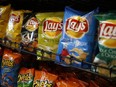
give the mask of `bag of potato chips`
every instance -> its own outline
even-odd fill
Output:
[[[63,26],[62,22],[63,16],[63,12],[50,12],[46,13],[40,13],[36,14],[36,16],[39,21],[39,25],[38,38],[38,48],[48,51],[56,53],[55,52],[57,51],[59,40],[61,36],[62,32],[62,26]],[[50,56],[46,53],[45,52],[44,57],[46,57],[50,58]],[[37,54],[41,56],[42,55],[40,51],[38,51]],[[54,54],[51,58],[51,59],[55,59],[55,58]],[[38,57],[38,59],[41,59],[41,57]],[[42,60],[46,60],[45,58]]]
[[[6,33],[6,27],[9,19],[9,15],[11,10],[11,5],[6,5],[8,6],[0,6],[0,38],[4,38]]]
[[[99,21],[99,30],[98,28],[99,32],[98,42],[99,44],[99,51],[100,51],[97,55],[94,60],[94,63],[96,63],[100,65],[101,66],[108,67],[106,68],[111,68],[116,70],[116,13],[108,13],[106,14],[100,14],[96,15],[96,17]],[[98,72],[101,74],[106,76],[110,76],[110,71],[106,69],[98,67]],[[112,77],[116,77],[116,71],[112,71],[111,76]]]
[[[36,19],[35,14],[29,13],[24,13],[23,27],[21,33],[22,39],[21,43],[22,41],[22,44],[23,48],[29,51],[33,51],[33,49],[34,48],[37,48],[38,40],[38,28],[39,24],[37,18]],[[30,47],[34,47],[32,48]]]
[[[10,41],[19,43],[21,40],[21,32],[23,20],[23,11],[19,10],[11,10],[10,15],[10,16],[7,27],[6,32],[6,39],[7,37],[9,41],[10,39]]]
[[[62,57],[58,56],[56,58],[56,63],[62,63],[62,65],[71,65],[77,67],[89,68],[90,66],[88,65],[83,63],[83,67],[81,61],[92,62],[93,50],[94,50],[95,40],[94,40],[97,28],[96,23],[97,25],[97,21],[94,16],[94,15],[97,11],[98,10],[94,10],[88,13],[86,13],[80,12],[70,8],[71,7],[66,7],[65,10],[64,18],[63,23],[63,34],[60,40],[60,41],[57,53],[62,55],[60,56]],[[66,58],[67,57],[69,58]]]
[[[32,87],[34,78],[34,68],[28,68],[30,69],[23,67],[22,67],[19,72],[18,77],[17,83],[17,87]]]

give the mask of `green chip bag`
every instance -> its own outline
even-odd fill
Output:
[[[62,25],[63,16],[63,12],[48,12],[46,13],[40,13],[36,14],[36,16],[39,21],[39,25],[38,40],[38,48],[48,51],[56,53],[57,50],[60,37],[61,37],[63,24]],[[42,57],[38,57],[39,60],[46,60],[48,58],[50,58],[54,60],[55,59],[55,55],[54,55],[50,57],[49,54],[45,53],[44,52],[44,57],[48,57],[46,58],[41,59],[43,58]],[[36,53],[41,56],[42,56],[41,52],[39,51]]]
[[[97,63],[102,66],[109,68],[114,68],[112,69],[116,70],[116,14],[114,13],[109,13],[105,14],[102,14],[96,15],[96,17],[99,21],[99,40],[98,38],[99,50],[100,52],[98,53],[94,60],[94,63]],[[109,77],[110,75],[110,71],[106,69],[102,68],[98,68],[98,71],[99,73]],[[112,71],[111,76],[112,77],[116,77],[116,71]]]
[[[21,69],[19,72],[17,84],[17,87],[32,87],[33,83],[34,75],[34,68],[30,68],[30,69],[24,67],[22,68]]]

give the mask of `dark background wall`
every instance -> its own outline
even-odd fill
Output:
[[[11,3],[11,4],[14,9],[26,9],[36,11],[64,11],[64,7],[67,6],[73,7],[74,9],[82,11],[89,11],[94,9],[98,7],[99,7],[101,13],[102,12],[106,12],[112,10],[116,10],[115,0],[0,0],[0,4],[5,5],[9,3]]]

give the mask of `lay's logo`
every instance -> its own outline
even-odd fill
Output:
[[[100,24],[100,36],[99,34],[100,37],[109,38],[116,39],[116,24],[110,23],[106,23],[104,22]]]
[[[30,18],[26,23],[25,28],[30,31],[34,31],[38,28],[39,24],[38,20],[34,17]]]
[[[15,23],[19,23],[20,21],[20,15],[11,14],[10,18],[10,22],[11,21]]]
[[[66,21],[65,27],[66,33],[67,35],[73,38],[79,38],[83,36],[85,32],[86,34],[87,30],[88,32],[89,26],[87,19],[83,17],[77,16],[73,16],[75,17],[68,18]]]
[[[60,22],[56,22],[51,20],[48,20],[44,21],[44,32],[47,31],[61,31],[62,29],[62,23]]]
[[[51,18],[53,17],[46,19],[43,23],[43,32],[46,36],[50,38],[54,38],[61,34],[62,32],[63,22],[62,24],[62,19],[57,17],[55,17]]]

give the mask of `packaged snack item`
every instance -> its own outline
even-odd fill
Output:
[[[0,86],[1,84],[1,64],[3,52],[3,48],[1,46],[0,49]]]
[[[63,12],[47,12],[49,13],[45,12],[47,13],[40,13],[36,14],[37,19],[38,19],[40,24],[39,25],[38,40],[38,48],[48,51],[56,53],[58,46],[59,40],[61,36],[62,32],[62,26],[63,26],[62,22],[63,16]],[[51,58],[50,57],[50,55],[46,53],[44,53],[44,57]],[[41,52],[39,51],[36,53],[41,56],[42,56]],[[52,55],[51,59],[55,59],[55,55]],[[39,60],[41,60],[41,57],[38,57]],[[43,58],[43,60],[47,60],[44,58]]]
[[[94,16],[94,15],[97,11],[98,9],[92,11],[88,13],[86,13],[80,12],[70,8],[71,7],[66,7],[65,10],[63,24],[63,33],[59,43],[59,45],[57,53],[62,55],[60,56],[62,57],[58,56],[56,58],[56,63],[60,63],[62,65],[72,65],[76,67],[90,68],[89,67],[91,66],[83,63],[83,67],[81,61],[92,62],[93,50],[94,50],[95,40],[94,40],[97,28],[97,21]],[[67,57],[69,58],[66,58]]]
[[[23,11],[21,10],[12,10],[11,9],[10,16],[7,27],[6,32],[6,39],[7,37],[9,41],[10,39],[10,41],[19,43],[21,40],[21,32],[23,20]]]
[[[9,15],[11,10],[11,5],[6,5],[8,6],[0,6],[0,38],[4,38],[6,33],[6,27],[9,19]]]
[[[30,68],[30,69],[23,67],[22,67],[19,72],[18,77],[17,83],[17,87],[32,87],[34,78],[34,68]]]
[[[1,70],[2,76],[1,83],[2,87],[17,87],[17,82],[18,72],[21,60],[21,54],[14,52],[10,51],[12,50],[6,49],[5,48],[2,60]]]
[[[111,68],[116,70],[116,13],[108,13],[106,14],[97,14],[96,17],[99,21],[99,29],[98,27],[99,32],[98,41],[99,47],[99,51],[100,51],[97,55],[94,60],[94,63],[96,63],[101,66],[108,67],[106,68]],[[97,68],[99,73],[106,76],[110,76],[110,71],[107,69],[101,68],[99,67]],[[112,71],[111,76],[112,77],[116,77],[116,71]]]
[[[87,86],[80,80],[73,78],[66,78],[68,79],[57,80],[56,82],[56,86],[59,87],[87,87],[88,85]]]
[[[44,71],[41,71],[35,70],[35,75],[33,85],[33,87],[54,87],[55,83],[56,80],[58,76]]]
[[[37,41],[38,37],[38,28],[39,24],[37,19],[36,18],[34,14],[30,13],[26,13],[24,14],[23,27],[21,33],[22,38],[22,42],[21,40],[24,49],[26,49],[30,51],[33,51],[33,49],[34,48],[37,48],[38,40]],[[32,48],[30,47],[34,47]]]

